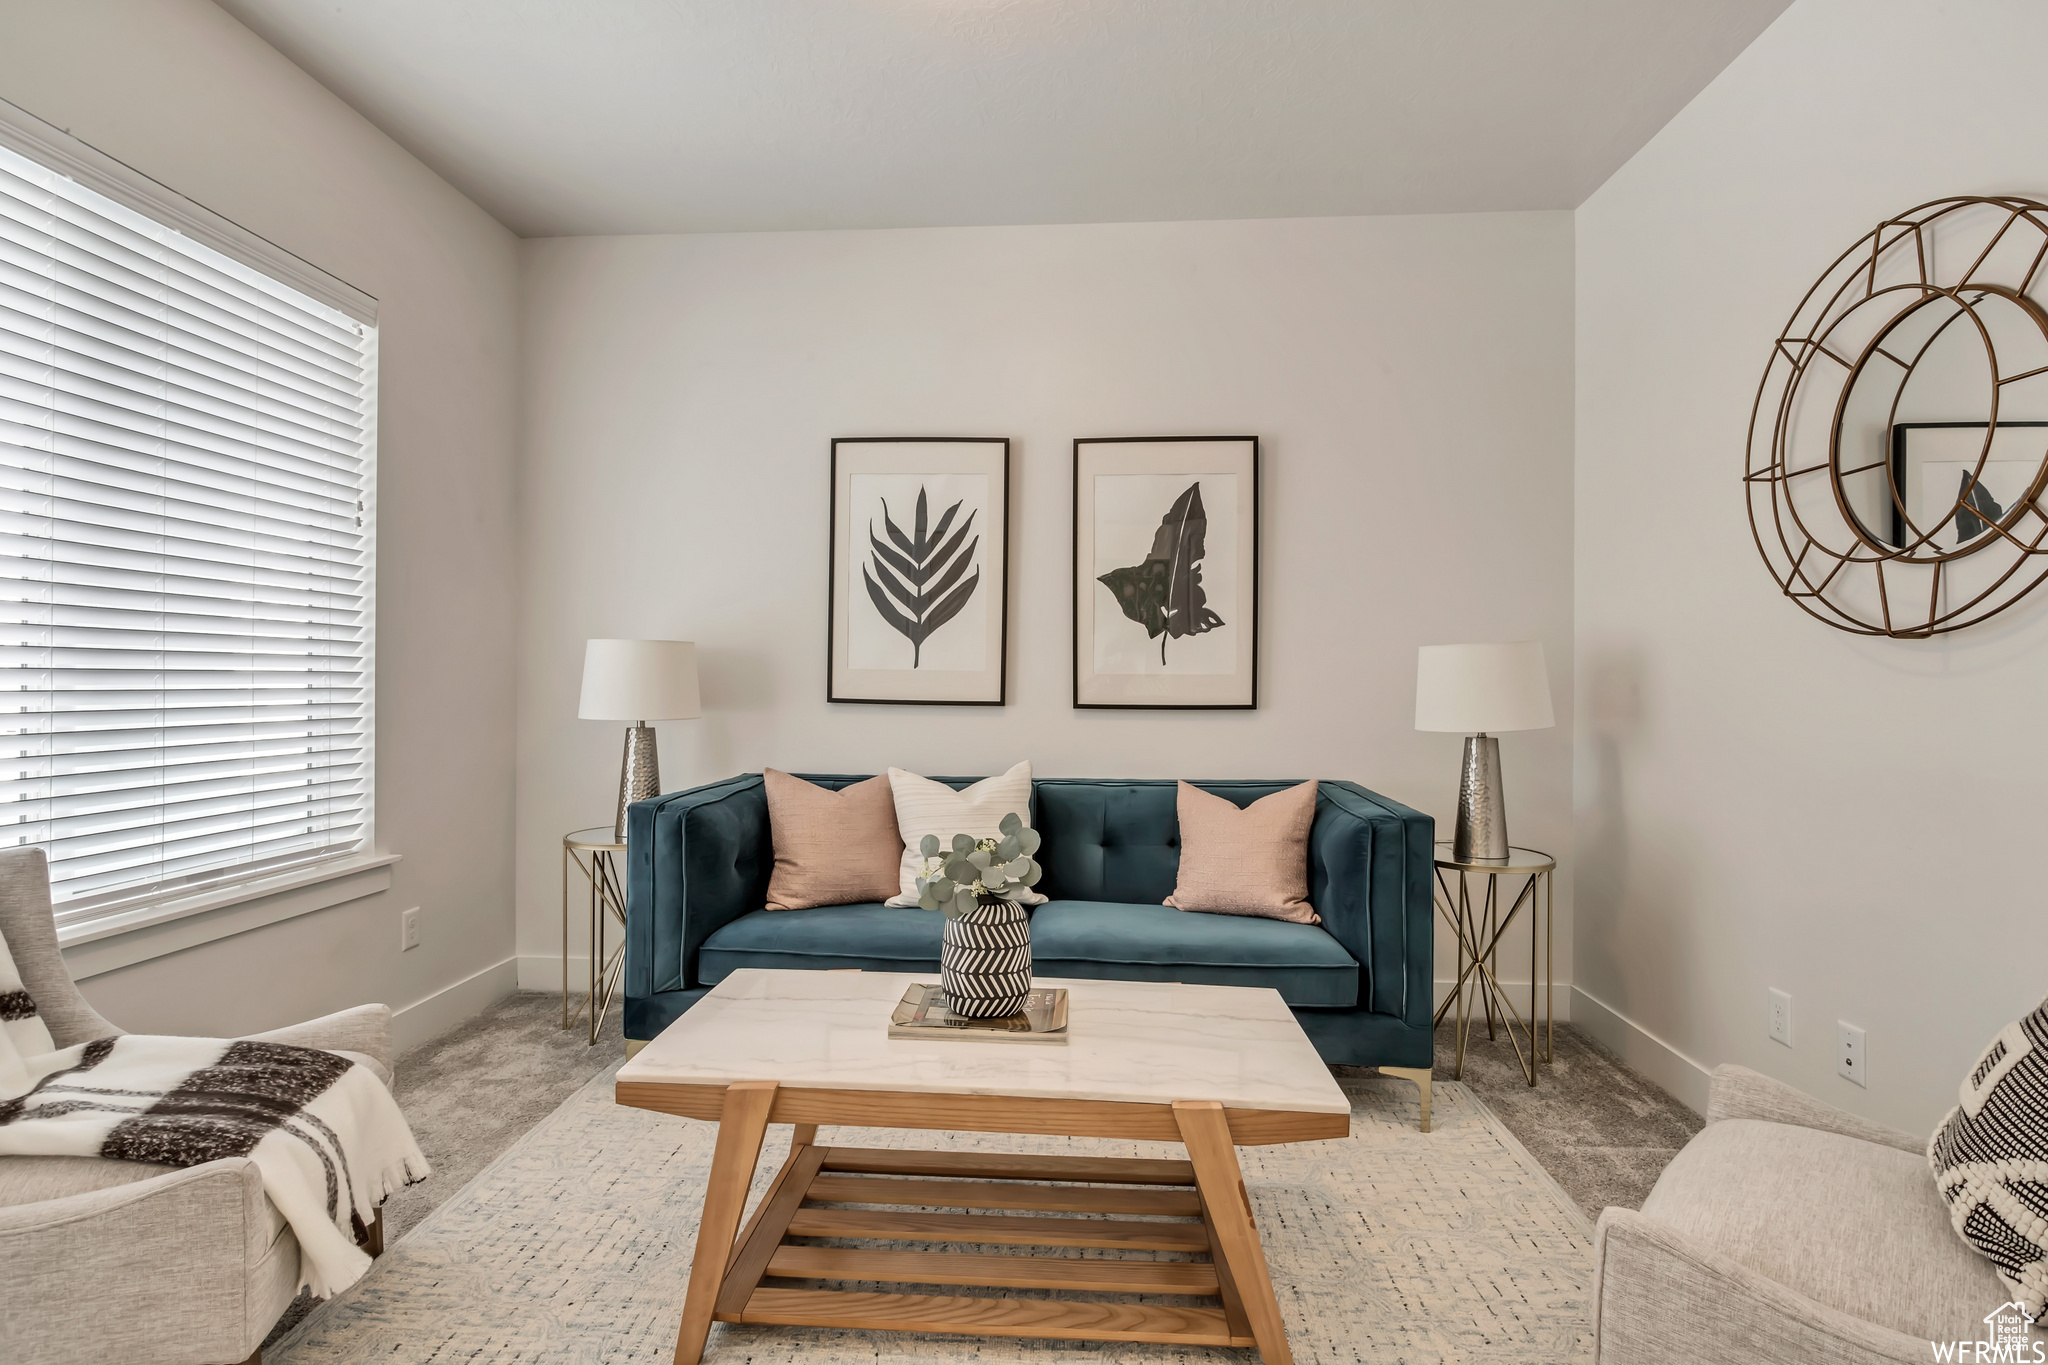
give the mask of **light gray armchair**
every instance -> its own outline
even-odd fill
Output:
[[[0,1361],[61,1365],[148,1360],[154,1365],[221,1365],[260,1360],[260,1343],[296,1296],[300,1253],[295,1237],[264,1193],[256,1166],[246,1158],[228,1158],[184,1169],[96,1158],[0,1156]],[[64,969],[53,925],[46,864],[40,849],[0,850],[0,928],[28,991],[59,1048],[121,1033],[84,1000]],[[383,1005],[367,1005],[254,1037],[344,1053],[391,1082],[390,1011]],[[381,1214],[369,1250],[381,1251]]]
[[[1723,1065],[1713,1073],[1707,1126],[1672,1160],[1639,1211],[1608,1207],[1595,1230],[1595,1321],[1598,1365],[1646,1365],[1680,1360],[1733,1365],[1927,1362],[1932,1341],[1976,1341],[1988,1335],[1983,1319],[2012,1297],[1993,1269],[1957,1237],[1925,1157],[1926,1141],[1847,1114],[1747,1068]]]

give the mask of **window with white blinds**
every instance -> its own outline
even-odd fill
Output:
[[[375,329],[36,162],[0,146],[0,692],[0,843],[46,849],[60,925],[76,924],[150,900],[362,850],[369,835]]]

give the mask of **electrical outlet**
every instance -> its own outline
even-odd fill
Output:
[[[1838,1019],[1837,1075],[1867,1089],[1867,1070],[1864,1029]]]
[[[420,943],[420,933],[419,920],[421,911],[419,907],[414,907],[401,913],[401,951],[408,950],[418,947]]]
[[[1773,1040],[1788,1047],[1792,1046],[1791,1000],[1789,994],[1776,988],[1769,988],[1768,1036]]]

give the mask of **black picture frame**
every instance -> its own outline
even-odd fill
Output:
[[[1892,424],[1889,434],[1889,457],[1892,486],[1900,495],[1890,506],[1890,544],[1895,548],[1903,548],[1907,540],[1905,514],[1900,503],[1911,503],[1908,465],[1908,433],[1914,430],[1935,429],[1964,429],[1987,430],[1991,424],[1986,421],[1913,422]],[[2048,420],[1999,420],[1998,428],[2048,428]]]
[[[1262,529],[1262,449],[1256,435],[1179,435],[1076,438],[1073,443],[1069,606],[1072,620],[1072,704],[1075,709],[1220,710],[1256,710],[1259,702]],[[1082,490],[1084,448],[1121,445],[1146,446],[1213,443],[1248,444],[1250,487],[1248,581],[1243,597],[1251,609],[1246,660],[1242,668],[1245,700],[1120,700],[1084,699],[1085,683],[1092,671],[1092,664],[1084,669],[1084,657],[1093,659],[1093,639],[1083,642],[1082,633],[1093,617],[1084,612],[1081,601],[1083,574],[1094,568],[1092,540],[1084,557],[1084,500]]]
[[[1010,438],[950,436],[836,437],[830,443],[829,480],[827,635],[827,703],[927,706],[1003,706],[1007,704],[1012,478]],[[891,696],[867,694],[843,675],[853,671],[842,666],[840,620],[843,591],[850,593],[850,583],[842,585],[841,492],[842,448],[893,446],[936,446],[940,445],[1000,447],[999,473],[994,481],[1000,494],[1001,516],[989,520],[1000,527],[1001,543],[999,553],[984,556],[983,564],[1000,568],[1000,581],[992,594],[997,620],[993,696]]]

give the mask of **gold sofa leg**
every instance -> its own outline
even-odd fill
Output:
[[[625,1054],[627,1058],[631,1058],[648,1045],[646,1040],[626,1039],[625,1044]]]
[[[1431,1085],[1433,1073],[1433,1068],[1413,1068],[1383,1066],[1378,1069],[1384,1075],[1412,1081],[1418,1086],[1420,1101],[1420,1131],[1426,1133],[1431,1132]]]

